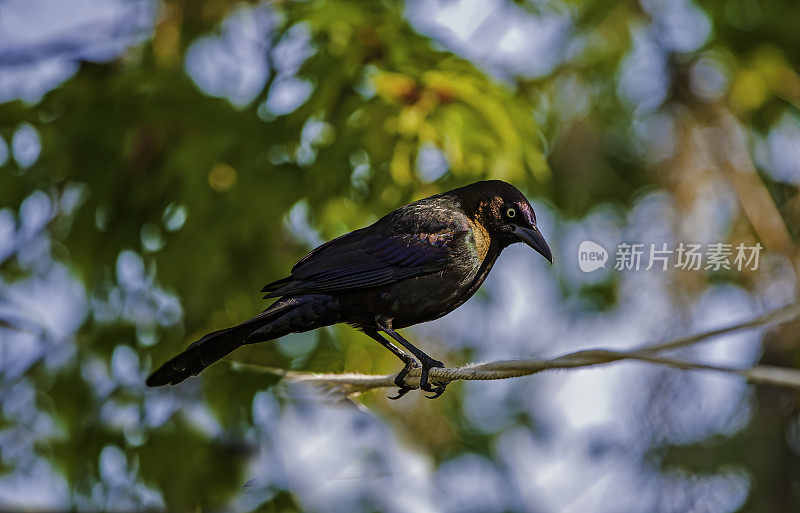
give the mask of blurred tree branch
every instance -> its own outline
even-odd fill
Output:
[[[707,147],[712,149],[712,157],[720,171],[735,191],[741,207],[756,233],[764,243],[767,250],[779,253],[787,257],[792,264],[796,276],[800,281],[800,264],[794,243],[788,228],[763,181],[759,176],[748,152],[744,129],[728,111],[720,108],[714,110],[714,140],[708,141]]]

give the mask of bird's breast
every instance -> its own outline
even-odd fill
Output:
[[[475,252],[476,248],[465,245],[453,253],[451,265],[438,272],[398,282],[380,292],[375,306],[382,311],[380,315],[394,319],[395,326],[399,328],[433,320],[443,316],[452,311],[471,297],[483,281],[491,265],[485,265],[491,258],[485,259],[489,252],[485,252],[483,262]]]

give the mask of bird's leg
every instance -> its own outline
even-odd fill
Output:
[[[388,398],[395,400],[400,398],[413,389],[406,384],[405,379],[411,369],[420,366],[414,358],[403,351],[390,341],[385,339],[377,330],[371,329],[363,329],[362,331],[388,349],[396,356],[404,362],[404,368],[395,376],[395,385],[399,388],[396,396],[388,396]]]
[[[429,372],[432,367],[444,368],[444,364],[440,361],[434,359],[416,347],[394,330],[391,326],[391,320],[382,318],[377,318],[376,320],[379,328],[400,344],[411,352],[420,362],[422,366],[420,380],[420,388],[425,391],[432,392],[434,394],[426,397],[433,399],[438,397],[444,393],[447,384],[438,383],[433,386],[429,381]]]

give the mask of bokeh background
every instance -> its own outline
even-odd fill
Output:
[[[491,359],[548,356],[588,347],[622,349],[736,322],[797,300],[800,215],[800,10],[786,0],[593,0],[455,0],[266,2],[113,0],[0,0],[0,509],[118,511],[146,509],[341,512],[794,512],[800,510],[800,408],[797,391],[747,385],[733,378],[629,363],[501,381],[452,384],[442,398],[431,402],[414,393],[393,403],[382,390],[336,405],[306,389],[282,384],[256,368],[234,368],[225,361],[175,388],[145,389],[147,372],[206,332],[246,319],[266,306],[257,292],[261,285],[284,276],[293,262],[318,243],[371,222],[408,201],[480,179],[497,177],[514,183],[530,197],[557,259],[554,267],[522,246],[507,249],[478,295],[448,317],[407,331],[410,337],[448,365]],[[588,238],[612,250],[619,242],[763,244],[758,271],[615,271],[612,265],[585,275],[577,266],[577,246]],[[397,359],[366,337],[346,327],[333,327],[239,350],[229,359],[296,370],[395,373]],[[681,353],[682,357],[729,365],[798,365],[800,324],[730,335]]]

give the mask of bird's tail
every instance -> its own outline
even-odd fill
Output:
[[[207,367],[219,360],[242,345],[257,342],[272,340],[290,333],[306,331],[338,322],[338,303],[330,296],[312,295],[280,299],[259,315],[236,326],[210,333],[193,343],[184,351],[165,363],[149,376],[146,382],[147,386],[153,387],[178,384],[187,378],[198,374]]]

